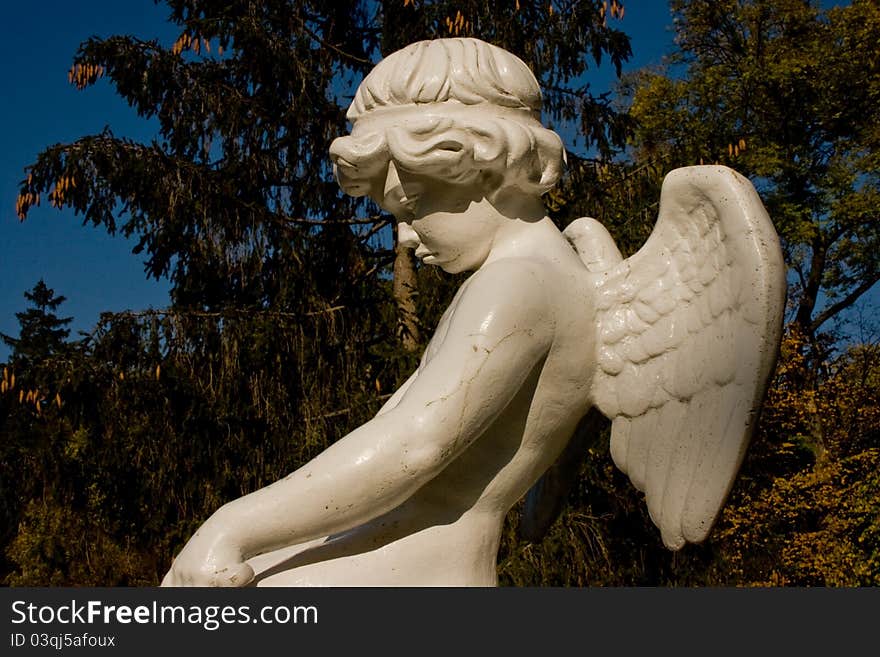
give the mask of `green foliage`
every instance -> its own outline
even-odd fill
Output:
[[[7,535],[8,583],[36,585],[41,581],[76,585],[156,583],[172,554],[213,510],[229,500],[276,480],[317,454],[378,409],[377,386],[391,388],[397,376],[380,357],[371,355],[364,336],[382,329],[370,315],[338,310],[305,316],[276,313],[221,318],[215,314],[176,314],[151,312],[140,315],[107,315],[89,338],[69,346],[65,358],[49,356],[39,364],[49,374],[33,399],[18,384],[29,379],[24,371],[0,398],[0,427],[4,436],[0,478],[5,515],[12,535]],[[355,337],[366,350],[355,367],[344,337]],[[197,344],[189,337],[196,333],[202,337]],[[98,549],[106,563],[91,554]]]
[[[633,145],[638,159],[662,158],[671,166],[716,162],[729,165],[754,179],[784,243],[785,253],[798,282],[790,288],[795,320],[811,341],[826,323],[855,302],[880,279],[880,233],[878,229],[880,118],[876,110],[880,94],[880,6],[870,0],[825,10],[801,0],[770,1],[766,0],[677,0],[671,3],[675,14],[677,68],[668,73],[644,71],[630,81],[631,111],[639,126]]]
[[[8,548],[8,557],[18,568],[7,577],[6,584],[13,586],[56,586],[85,585],[96,582],[125,586],[150,586],[155,584],[155,573],[162,565],[156,563],[156,555],[137,549],[131,541],[117,542],[108,531],[86,513],[51,498],[47,500],[32,500],[24,510],[17,535]]]
[[[880,352],[876,345],[855,345],[829,365],[829,375],[817,384],[812,384],[805,339],[794,326],[783,343],[783,353],[776,380],[769,394],[756,443],[749,454],[744,474],[726,511],[716,540],[724,547],[723,561],[729,575],[760,585],[868,586],[880,584],[880,388]],[[762,548],[756,556],[755,545]]]

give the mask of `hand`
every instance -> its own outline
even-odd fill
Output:
[[[232,543],[222,521],[218,521],[216,513],[194,534],[174,560],[170,569],[163,579],[161,587],[199,586],[204,587],[244,587],[254,579],[254,571],[244,560],[240,549]]]

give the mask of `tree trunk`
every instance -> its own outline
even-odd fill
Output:
[[[819,236],[812,241],[812,254],[809,273],[802,291],[795,320],[804,335],[812,343],[815,338],[815,332],[813,326],[813,315],[816,306],[826,264],[826,247]]]
[[[395,245],[395,258],[393,268],[393,284],[392,291],[397,309],[397,335],[401,345],[406,352],[416,352],[421,344],[421,339],[416,307],[417,282],[416,275],[416,263],[413,249],[399,246],[395,225],[394,235]],[[413,35],[419,33],[421,26],[416,26],[414,22],[421,14],[415,11],[415,6],[406,7],[401,0],[382,0],[383,26],[380,48],[384,57],[414,41]]]
[[[408,352],[415,352],[420,346],[420,332],[416,308],[417,283],[415,258],[413,249],[401,246],[397,241],[395,236],[395,257],[393,269],[393,286],[392,290],[397,309],[397,335],[404,350]]]

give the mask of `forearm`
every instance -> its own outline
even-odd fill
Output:
[[[300,543],[354,527],[393,509],[407,499],[434,474],[418,456],[419,449],[410,423],[388,414],[376,418],[357,429],[287,477],[224,506],[208,521],[240,550],[244,558],[289,545]]]

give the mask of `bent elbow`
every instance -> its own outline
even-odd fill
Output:
[[[437,445],[415,445],[404,450],[401,461],[404,472],[409,476],[420,481],[426,481],[431,479],[435,476],[445,467],[449,460],[448,455]]]
[[[426,481],[434,477],[446,466],[453,456],[453,449],[447,444],[446,437],[442,432],[437,430],[436,424],[431,422],[425,417],[414,417],[409,424],[409,435],[403,446],[400,456],[402,469],[408,476],[421,481]]]

